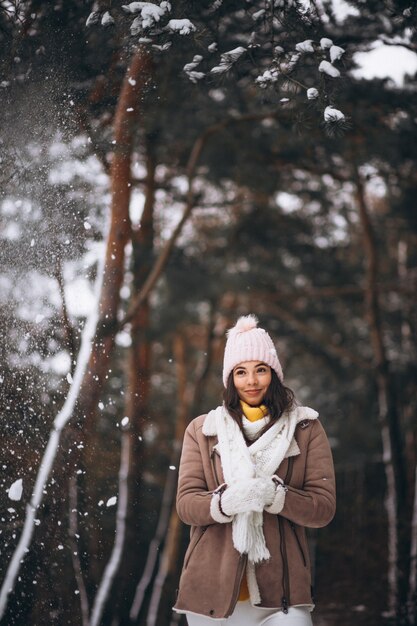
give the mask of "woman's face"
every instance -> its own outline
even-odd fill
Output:
[[[247,361],[239,364],[233,369],[233,378],[234,384],[240,399],[252,406],[259,406],[262,402],[271,381],[272,376],[270,367],[263,362],[255,361]]]

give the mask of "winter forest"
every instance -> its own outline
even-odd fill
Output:
[[[0,621],[1,625],[142,626],[185,625],[184,617],[171,612],[189,532],[175,514],[175,491],[182,436],[189,421],[221,403],[221,371],[225,332],[239,316],[254,312],[275,339],[287,382],[301,402],[318,410],[332,445],[337,475],[338,504],[336,517],[328,527],[309,533],[316,596],[315,626],[411,626],[417,624],[417,351],[415,295],[417,280],[417,6],[410,0],[158,0],[123,4],[120,0],[0,0],[0,278],[1,560]]]

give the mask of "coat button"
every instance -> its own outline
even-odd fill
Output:
[[[210,615],[214,615],[215,612],[214,609],[211,609],[209,612]]]

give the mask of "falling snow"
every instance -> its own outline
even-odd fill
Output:
[[[8,492],[8,496],[11,500],[18,501],[21,499],[23,491],[23,479],[19,478],[21,479],[18,479],[9,487]]]

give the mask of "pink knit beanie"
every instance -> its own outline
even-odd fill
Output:
[[[277,353],[271,338],[265,330],[257,327],[258,321],[255,315],[241,316],[234,327],[228,330],[224,356],[223,369],[223,381],[225,388],[227,385],[228,377],[235,366],[242,362],[254,360],[263,362],[270,366],[276,373],[281,382],[283,382],[283,373],[281,365],[278,358]]]

